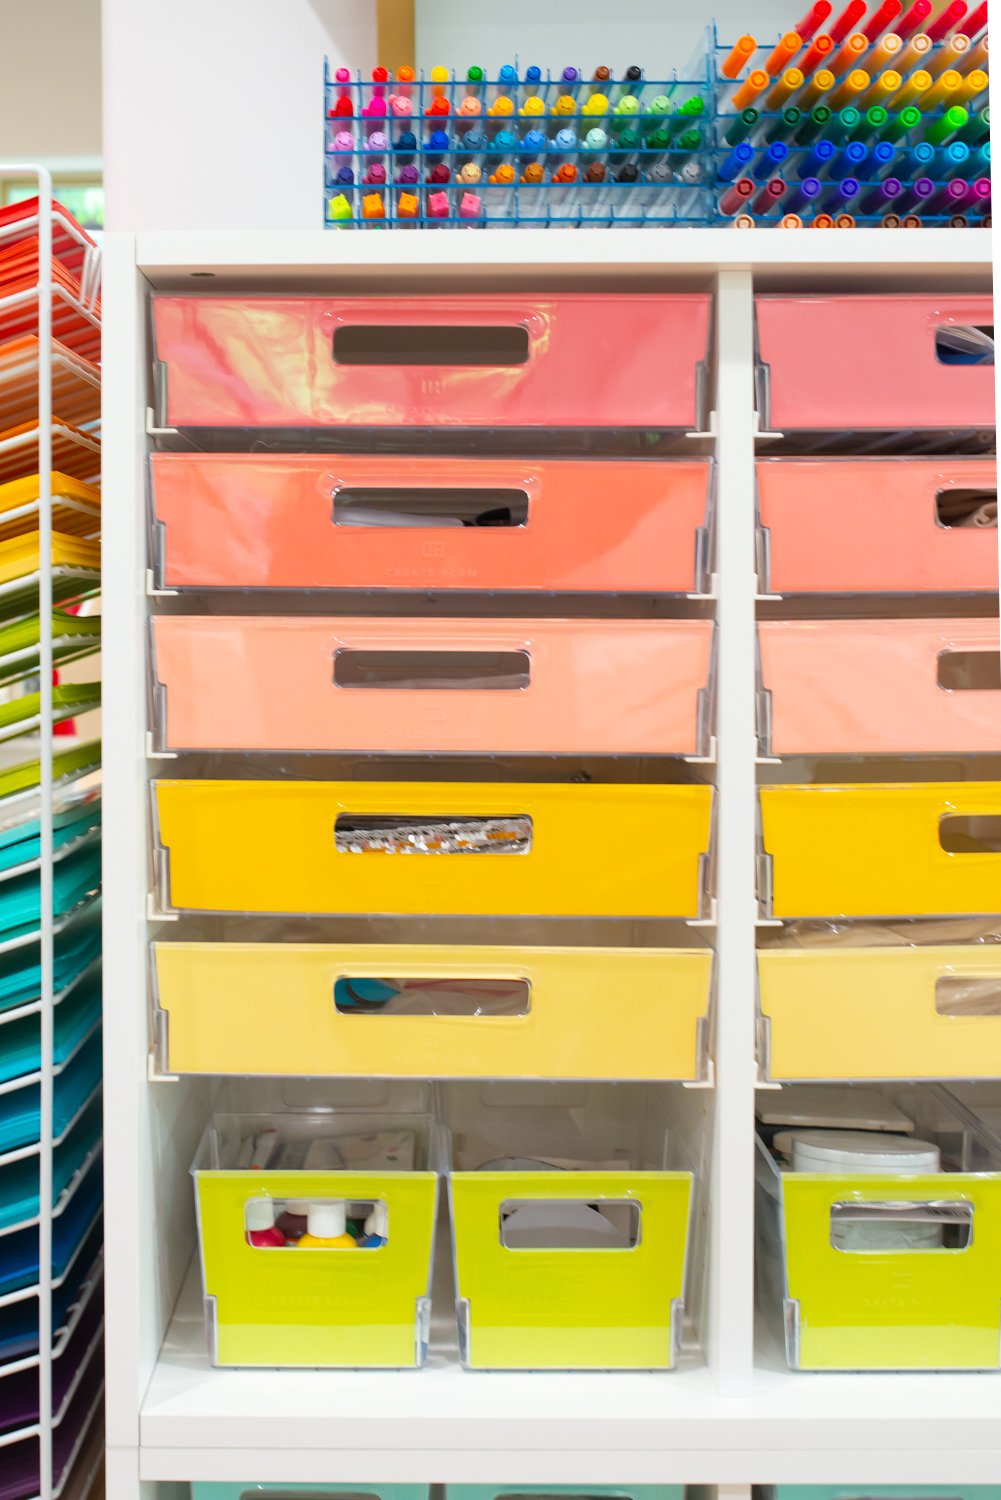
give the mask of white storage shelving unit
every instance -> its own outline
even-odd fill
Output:
[[[105,241],[105,895],[109,1500],[132,1500],[141,1485],[188,1480],[706,1483],[742,1490],[754,1482],[984,1483],[1001,1476],[1001,1375],[794,1375],[768,1332],[755,1337],[752,1274],[753,1229],[755,732],[753,295],[755,290],[991,290],[991,234],[971,231],[742,233],[726,230],[442,233],[179,233],[110,234]],[[150,1064],[146,964],[149,865],[147,800],[145,479],[150,363],[146,298],[150,290],[456,291],[515,287],[650,290],[707,288],[714,291],[716,390],[712,436],[700,441],[718,460],[719,790],[717,901],[719,971],[714,1085],[697,1096],[712,1143],[708,1263],[709,1333],[704,1357],[689,1353],[671,1374],[467,1373],[440,1352],[417,1372],[212,1370],[205,1352],[188,1166],[211,1103],[211,1081],[156,1079]]]

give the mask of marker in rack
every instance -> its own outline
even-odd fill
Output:
[[[909,10],[899,18],[895,25],[895,32],[905,40],[916,33],[923,31],[924,26],[932,10],[931,0],[915,0]]]
[[[804,43],[808,42],[826,22],[832,13],[833,7],[829,0],[816,0],[816,2],[794,29]]]
[[[836,45],[840,43],[853,32],[857,23],[865,14],[866,7],[865,0],[849,0],[849,3],[839,17],[827,28]]]

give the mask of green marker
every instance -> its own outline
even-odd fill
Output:
[[[795,139],[797,144],[802,145],[810,144],[819,137],[822,131],[826,129],[832,116],[832,111],[830,107],[822,104],[815,107],[808,118],[801,125]]]
[[[881,105],[874,105],[867,109],[865,116],[865,122],[866,128],[863,132],[863,138],[881,129],[886,125],[888,118],[888,111]]]
[[[344,194],[339,194],[328,203],[328,218],[335,222],[352,221],[353,213],[351,204]]]
[[[990,113],[989,106],[983,109],[973,116],[963,128],[958,132],[957,139],[967,144],[976,145],[989,136]]]
[[[474,65],[469,68],[467,74],[467,82],[472,83],[481,83],[484,79],[484,72],[481,67]]]
[[[911,131],[917,128],[921,120],[921,111],[915,106],[906,106],[894,117],[890,117],[880,135],[880,139],[889,142],[895,142]]]
[[[700,95],[692,96],[680,106],[677,112],[680,115],[688,117],[697,117],[702,115],[704,111],[704,101]]]
[[[697,128],[689,128],[675,141],[675,149],[693,152],[699,149],[702,143],[701,131]]]
[[[639,149],[641,142],[641,137],[639,131],[633,127],[629,127],[621,132],[618,138],[617,144],[617,148],[625,151]]]
[[[848,139],[854,139],[862,119],[861,111],[854,106],[845,106],[832,122],[829,133],[830,138],[835,141],[842,141]]]
[[[673,106],[669,98],[663,95],[658,95],[652,99],[647,107],[647,113],[653,115],[667,116],[673,113]]]
[[[788,106],[782,112],[778,119],[772,123],[765,135],[765,143],[771,144],[777,141],[785,142],[792,136],[799,124],[803,112],[797,106]]]
[[[646,137],[645,143],[646,149],[657,150],[665,150],[671,145],[671,134],[666,126],[660,126]]]
[[[961,106],[955,105],[947,109],[942,117],[934,122],[925,132],[925,140],[932,144],[940,144],[965,126],[969,119],[969,112]]]
[[[735,117],[723,136],[725,141],[728,145],[735,146],[744,140],[757,123],[760,113],[752,107],[748,107]]]

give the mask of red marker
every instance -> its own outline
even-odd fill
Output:
[[[812,8],[794,29],[800,36],[803,42],[809,41],[828,18],[832,11],[833,7],[829,0],[817,0]]]
[[[808,75],[822,63],[826,64],[834,45],[832,37],[822,32],[816,38],[798,65],[804,75]]]
[[[373,97],[381,97],[385,95],[386,91],[386,87],[390,78],[389,70],[383,67],[375,67],[372,73],[372,82],[374,86],[372,92]]]
[[[988,7],[985,0],[966,20],[963,26],[964,33],[972,39],[988,25]]]
[[[352,117],[354,113],[354,108],[350,97],[346,95],[341,95],[337,100],[334,106],[329,112],[329,116],[335,118],[348,117]]]
[[[737,180],[720,199],[720,211],[726,214],[736,213],[740,208],[744,206],[755,190],[755,182],[749,178],[743,178]]]
[[[841,43],[855,28],[856,24],[865,13],[865,0],[851,0],[845,10],[835,23],[829,29],[829,33],[836,44]]]
[[[895,26],[895,32],[905,40],[915,33],[923,32],[924,25],[932,9],[931,0],[915,0],[905,15],[901,17]]]
[[[878,37],[900,14],[903,8],[902,0],[885,0],[882,5],[863,29],[863,33],[870,43],[874,42]]]
[[[942,40],[962,22],[968,8],[965,0],[953,0],[937,18],[932,24],[926,27],[926,33],[934,42]]]

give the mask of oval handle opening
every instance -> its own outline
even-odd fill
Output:
[[[526,652],[368,650],[343,648],[334,652],[333,683],[340,688],[370,690],[478,690],[511,691],[528,689],[530,682],[530,655]]]
[[[987,976],[950,974],[937,978],[935,989],[935,1013],[945,1016],[1001,1016],[1001,976]]]
[[[339,526],[377,528],[436,529],[476,528],[519,528],[528,525],[528,494],[518,489],[458,488],[354,487],[337,490],[333,505],[333,523]]]
[[[994,854],[1001,853],[1001,815],[949,815],[939,821],[939,839],[942,849],[948,853]]]
[[[955,650],[940,653],[937,660],[937,686],[946,691],[1001,691],[1001,650]]]
[[[938,362],[950,365],[994,365],[994,325],[950,325],[938,326],[935,336],[935,351]]]
[[[437,366],[488,367],[524,365],[529,357],[529,331],[525,326],[379,325],[357,325],[338,326],[333,337],[332,351],[335,362],[342,365]]]
[[[959,1201],[845,1201],[832,1203],[830,1215],[830,1245],[837,1250],[850,1253],[965,1251],[973,1241],[973,1204]]]
[[[335,847],[338,852],[369,854],[482,855],[528,854],[532,847],[533,821],[530,815],[513,815],[500,817],[459,815],[450,817],[379,815],[361,815],[341,813],[335,821]]]
[[[935,499],[937,525],[947,528],[998,529],[997,489],[988,487],[951,487],[937,491]]]
[[[334,1005],[338,1014],[353,1015],[490,1018],[528,1015],[531,1007],[531,984],[524,979],[479,979],[392,976],[392,978],[339,976],[334,985]]]
[[[500,1204],[499,1222],[500,1244],[509,1250],[546,1250],[627,1251],[637,1248],[641,1237],[641,1204],[634,1200],[603,1200],[541,1199],[509,1199]]]

